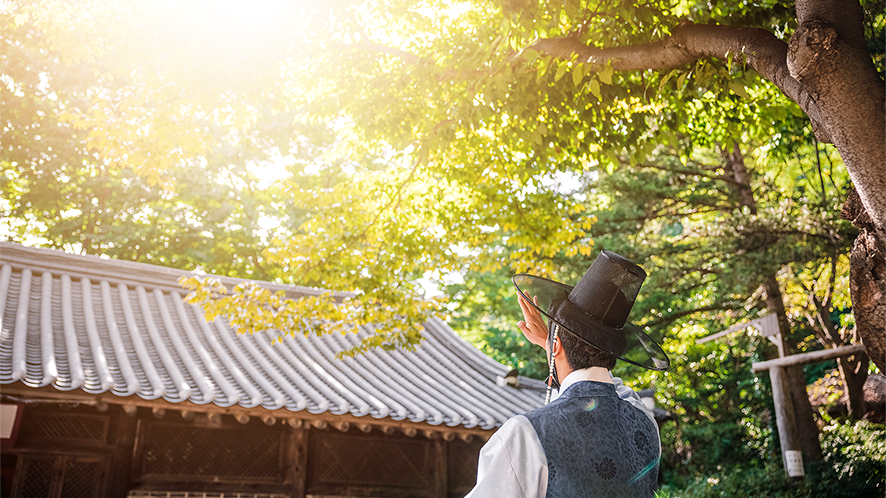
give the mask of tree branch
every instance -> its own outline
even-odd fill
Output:
[[[664,325],[683,317],[692,315],[699,312],[716,311],[727,309],[729,309],[728,306],[718,305],[710,305],[712,306],[707,306],[685,310],[665,316],[655,320],[643,324],[643,327],[653,328]]]
[[[738,184],[738,182],[726,175],[715,175],[709,174],[695,170],[676,168],[665,166],[659,166],[654,164],[640,163],[637,166],[648,169],[653,169],[691,176],[698,176],[712,180],[717,180],[732,184]],[[622,164],[630,164],[626,162]]]
[[[561,59],[570,60],[577,56],[579,62],[591,64],[601,69],[609,63],[617,71],[633,71],[651,69],[668,69],[687,65],[704,58],[726,59],[730,56],[744,55],[748,65],[774,84],[801,107],[811,119],[816,135],[822,143],[832,143],[831,139],[822,126],[821,114],[814,97],[804,86],[790,75],[787,63],[788,45],[764,29],[727,26],[686,24],[676,28],[670,37],[651,43],[620,47],[599,48],[585,45],[573,37],[542,39],[530,44],[527,48]]]

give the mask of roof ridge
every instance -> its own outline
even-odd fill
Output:
[[[178,278],[184,276],[196,276],[217,278],[229,288],[241,283],[254,283],[272,291],[284,290],[288,297],[296,298],[306,296],[319,295],[329,291],[318,288],[250,279],[231,277],[172,268],[155,264],[122,260],[92,255],[83,255],[73,254],[57,249],[30,247],[16,242],[0,241],[0,264],[8,264],[17,269],[29,268],[33,271],[48,271],[58,273],[65,273],[77,278],[105,279],[110,282],[144,286],[148,289],[158,288],[162,290],[184,290],[178,284]],[[350,297],[354,293],[346,292],[332,291],[333,296],[340,298]]]

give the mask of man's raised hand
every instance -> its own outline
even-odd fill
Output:
[[[526,300],[521,293],[517,292],[517,297],[524,317],[524,321],[520,321],[516,324],[526,338],[533,344],[544,347],[546,343],[548,334],[548,329],[540,311]],[[533,301],[537,306],[537,296],[533,296]]]

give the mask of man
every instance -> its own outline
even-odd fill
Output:
[[[491,497],[522,498],[551,497],[653,497],[656,486],[661,447],[657,424],[637,394],[611,375],[610,371],[618,359],[651,369],[664,371],[669,365],[668,358],[657,344],[640,330],[628,331],[624,326],[646,274],[639,266],[612,252],[603,251],[575,287],[530,275],[518,274],[514,278],[524,319],[517,325],[529,341],[546,349],[550,369],[546,405],[529,413],[510,418],[490,439],[481,450],[477,484],[468,496],[472,498]],[[548,404],[552,387],[559,394]],[[542,314],[550,320],[546,327]]]

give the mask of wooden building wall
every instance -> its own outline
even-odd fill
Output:
[[[104,405],[104,413],[91,406],[67,406],[56,403],[26,404],[15,447],[3,450],[2,467],[7,479],[3,495],[20,498],[55,497],[74,498],[150,496],[169,491],[185,492],[248,493],[261,496],[329,496],[407,498],[463,497],[475,483],[478,454],[483,443],[479,439],[469,442],[426,437],[419,431],[412,438],[399,431],[388,434],[375,429],[367,433],[353,426],[343,432],[330,426],[322,430],[306,425],[298,429],[278,423],[268,426],[257,416],[242,424],[230,416],[191,416],[187,421],[173,409],[160,419],[146,407],[125,413],[121,406]]]

